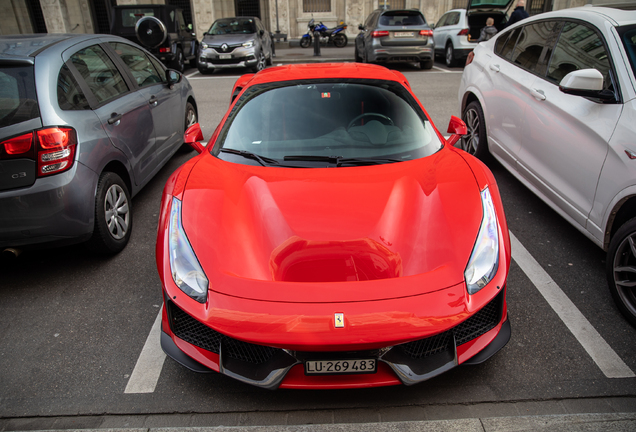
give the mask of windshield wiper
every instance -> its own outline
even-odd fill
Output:
[[[279,161],[271,158],[258,155],[254,153],[248,151],[240,150],[229,148],[221,148],[220,151],[222,152],[234,154],[239,155],[245,158],[252,159],[258,161],[262,166],[271,165],[279,165]]]
[[[402,159],[390,158],[379,158],[375,157],[369,158],[345,158],[341,156],[325,156],[303,155],[290,155],[284,157],[284,161],[297,161],[320,162],[325,162],[336,165],[338,167],[345,165],[373,165],[398,162],[402,162]]]

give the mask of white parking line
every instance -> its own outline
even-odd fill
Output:
[[[573,303],[511,232],[510,233],[512,248],[512,257],[519,266],[529,278],[560,318],[602,371],[607,378],[630,378],[636,376],[576,307]]]
[[[124,393],[130,394],[143,393],[154,393],[164,362],[166,356],[160,345],[160,340],[162,309],[161,307],[157,316],[129,380]]]

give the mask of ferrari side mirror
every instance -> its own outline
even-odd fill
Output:
[[[203,140],[203,135],[199,123],[195,123],[186,130],[184,134],[184,142],[195,150],[200,154],[205,150],[205,147],[199,142]]]
[[[447,132],[453,134],[448,138],[447,142],[450,146],[454,146],[459,140],[462,136],[467,134],[467,128],[465,122],[459,118],[455,116],[451,116]]]

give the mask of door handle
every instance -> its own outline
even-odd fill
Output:
[[[117,126],[120,122],[121,119],[123,115],[122,114],[112,113],[110,118],[108,120],[108,124]]]
[[[491,64],[490,63],[489,67],[492,71],[497,72],[501,71],[500,70],[500,66],[499,65]]]
[[[155,95],[152,95],[148,103],[152,106],[154,107],[157,106],[158,102],[158,100]]]
[[[546,99],[546,97],[543,91],[542,90],[534,89],[530,89],[530,92],[535,99],[542,101]]]

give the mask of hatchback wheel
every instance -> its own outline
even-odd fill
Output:
[[[87,245],[93,251],[104,254],[114,254],[123,250],[129,240],[132,229],[132,215],[131,198],[127,186],[117,174],[110,172],[104,172],[99,179],[95,201],[94,230],[92,236]]]
[[[606,263],[606,270],[609,287],[613,298],[620,311],[633,326],[636,326],[636,218],[633,218],[621,226],[612,239],[608,251]]]
[[[455,62],[454,53],[454,49],[452,43],[448,43],[446,47],[445,54],[445,62],[448,67],[450,67],[454,66]]]
[[[197,113],[192,103],[188,102],[186,105],[185,113],[184,128],[184,132],[191,126],[198,122],[198,118]],[[179,150],[180,153],[186,153],[192,151],[193,149],[189,144],[183,143]]]
[[[488,154],[486,128],[483,111],[478,101],[472,101],[465,109],[462,118],[466,124],[467,128],[467,134],[461,138],[460,143],[461,148],[467,152],[483,160]]]

